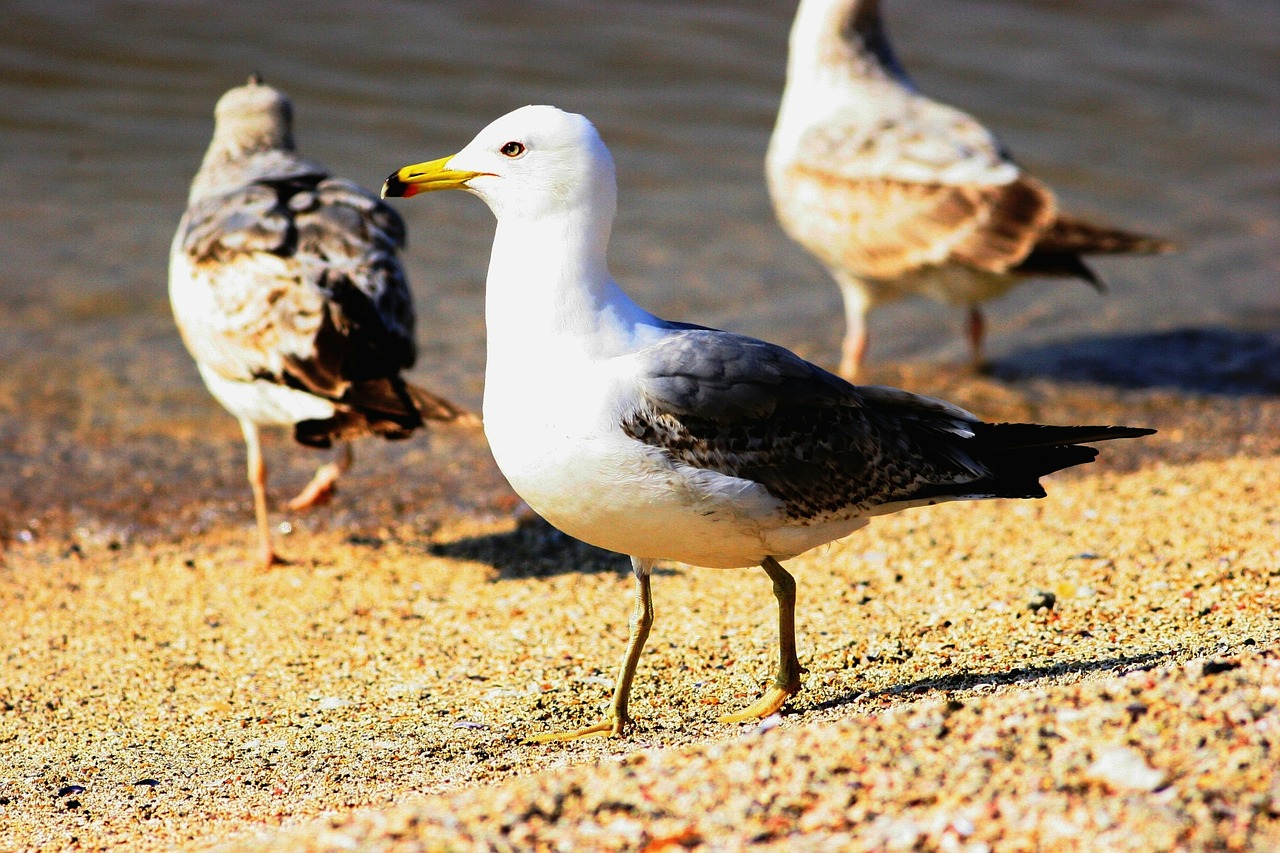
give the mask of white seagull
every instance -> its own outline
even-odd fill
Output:
[[[761,565],[771,579],[779,610],[779,661],[775,681],[760,700],[724,721],[754,720],[775,712],[801,687],[794,632],[795,582],[778,562],[866,526],[870,517],[913,506],[986,497],[1042,497],[1039,476],[1093,459],[1097,451],[1080,442],[1145,435],[1146,428],[988,424],[948,403],[885,387],[856,387],[774,344],[722,331],[659,319],[630,300],[609,274],[606,252],[616,205],[615,169],[609,151],[588,119],[547,106],[525,106],[493,122],[457,155],[396,170],[384,183],[383,196],[409,196],[425,190],[463,189],[483,198],[498,218],[485,295],[488,348],[483,410],[485,428],[496,462],[516,491],[535,511],[572,537],[631,556],[636,586],[629,642],[606,720],[581,730],[544,736],[550,740],[626,730],[630,684],[653,619],[649,572],[660,557],[719,569]]]
[[[766,160],[766,176],[776,215],[785,232],[824,264],[841,289],[847,321],[839,372],[852,381],[865,357],[867,345],[866,314],[877,304],[916,294],[968,308],[967,333],[974,367],[983,367],[984,322],[979,303],[997,297],[1024,279],[1037,276],[1077,278],[1103,289],[1100,279],[1081,261],[1081,255],[1165,251],[1173,247],[1167,242],[1060,215],[1053,192],[1017,165],[1000,142],[971,115],[920,94],[893,52],[880,16],[880,0],[801,0],[790,35],[786,83]]]
[[[299,156],[294,148],[290,99],[255,76],[246,85],[231,89],[216,103],[214,136],[193,182],[170,252],[169,293],[178,328],[211,394],[240,421],[245,440],[260,543],[260,561],[265,567],[281,561],[271,543],[266,498],[266,472],[259,441],[260,425],[292,426],[297,442],[322,449],[342,441],[340,459],[321,467],[311,482],[289,505],[299,510],[328,500],[338,477],[352,464],[351,438],[372,434],[403,439],[426,420],[475,419],[456,406],[405,382],[399,374],[413,364],[416,353],[411,295],[397,254],[406,234],[401,217],[372,193]]]

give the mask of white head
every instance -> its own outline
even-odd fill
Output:
[[[597,218],[612,217],[616,206],[616,180],[613,159],[592,123],[584,117],[549,106],[526,106],[505,115],[491,123],[457,154],[437,160],[403,167],[387,178],[382,190],[383,196],[411,196],[420,192],[443,189],[463,189],[482,197],[500,220],[508,216],[532,219],[581,210]]]
[[[800,85],[812,87],[813,79],[829,75],[840,77],[852,75],[855,80],[869,77],[878,79],[887,77],[909,82],[906,73],[894,53],[880,11],[880,0],[801,0],[789,37],[788,77]],[[824,93],[818,93],[817,98],[829,97]]]

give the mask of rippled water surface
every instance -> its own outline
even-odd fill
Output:
[[[165,290],[167,246],[210,132],[216,97],[255,70],[294,97],[300,149],[345,175],[375,188],[392,167],[453,152],[496,115],[528,102],[552,103],[591,116],[616,154],[622,188],[611,265],[623,285],[656,313],[769,337],[824,363],[833,362],[842,324],[837,294],[824,272],[775,227],[763,185],[761,164],[782,84],[791,3],[559,2],[346,3],[150,2],[10,2],[0,32],[0,361],[0,474],[13,528],[47,503],[87,506],[125,479],[144,495],[190,482],[240,503],[238,432],[203,389],[171,323]],[[889,0],[886,11],[897,48],[923,90],[973,112],[996,130],[1020,159],[1058,190],[1067,209],[1173,238],[1184,246],[1178,255],[1097,263],[1112,289],[1104,298],[1081,285],[1038,282],[1016,290],[991,308],[993,355],[1013,373],[1053,368],[1077,341],[1104,353],[1112,339],[1141,354],[1144,342],[1211,338],[1229,351],[1238,336],[1273,356],[1280,313],[1280,5],[1270,0],[1020,2],[989,0]],[[483,367],[482,285],[492,227],[490,214],[477,199],[446,193],[399,206],[411,227],[408,261],[419,312],[420,381],[478,405]],[[926,302],[906,302],[874,314],[872,361],[959,359],[959,317]]]

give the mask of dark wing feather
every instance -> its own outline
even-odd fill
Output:
[[[265,378],[339,400],[351,383],[392,376],[411,366],[415,360],[414,321],[410,292],[396,252],[404,244],[404,224],[396,212],[353,183],[310,174],[290,174],[283,178],[262,178],[234,191],[198,202],[188,211],[182,246],[194,266],[208,276],[219,313],[230,319],[218,330],[217,358],[204,360],[228,378]]]
[[[961,460],[918,450],[918,434],[960,428],[953,415],[935,409],[928,415],[937,425],[925,421],[916,430],[894,429],[896,422],[870,410],[854,387],[777,346],[719,331],[687,330],[672,335],[641,352],[641,403],[624,417],[623,429],[635,439],[661,449],[677,462],[757,482],[786,505],[789,516],[806,520],[900,499],[924,482],[980,477]]]
[[[1038,476],[1094,458],[1095,449],[1075,446],[1080,442],[1139,435],[1150,431],[1108,427],[1051,427],[985,424],[949,404],[894,389],[853,386],[777,346],[714,330],[681,330],[640,352],[640,403],[622,417],[626,434],[667,454],[675,462],[757,482],[783,503],[789,516],[803,521],[843,514],[872,514],[880,505],[974,497],[1042,497]]]
[[[1175,248],[1174,244],[1162,239],[1088,222],[1077,218],[1059,215],[1052,224],[1038,239],[1031,252],[1012,271],[1026,275],[1063,276],[1084,279],[1102,292],[1106,286],[1082,259],[1081,255],[1104,254],[1143,254],[1168,252]]]
[[[332,400],[340,406],[335,419],[299,425],[297,439],[315,445],[370,432],[397,438],[422,425],[423,419],[452,420],[465,413],[446,401],[405,385],[399,374],[415,362],[414,316],[410,292],[398,255],[406,240],[402,217],[375,196],[352,182],[329,177],[313,165],[273,150],[241,168],[255,180],[232,191],[193,203],[184,220],[180,248],[211,290],[217,316],[207,324],[206,341],[187,340],[203,364],[229,379],[272,381]]]
[[[261,252],[280,253],[288,243],[291,220],[280,207],[278,193],[272,186],[261,184],[250,184],[227,194],[202,200],[192,205],[185,215],[181,248],[195,265],[225,263],[239,256]]]
[[[396,212],[354,183],[327,178],[310,191],[297,192],[288,198],[297,237],[295,253],[304,270],[306,279],[325,293],[334,333],[327,345],[341,361],[340,380],[355,381],[385,377],[411,367],[415,360],[414,321],[410,292],[397,252],[404,244],[404,223]]]

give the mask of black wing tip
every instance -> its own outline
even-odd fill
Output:
[[[1082,426],[1077,429],[1091,433],[1093,437],[1080,439],[1083,442],[1109,440],[1116,439],[1136,438],[1154,434],[1158,431],[1154,428],[1106,425],[1108,426]]]
[[[1098,441],[1143,437],[1157,433],[1155,428],[1108,425],[1071,425],[1067,426],[1021,423],[983,423],[975,425],[978,430],[994,438],[998,437],[1008,447],[1023,447],[1080,445]]]
[[[1081,262],[1081,266],[1084,272],[1083,279],[1088,284],[1099,294],[1105,294],[1109,291],[1109,287],[1105,281],[1088,265]]]
[[[1060,257],[1052,259],[1062,264],[1062,269],[1065,274],[1084,281],[1099,293],[1106,293],[1109,289],[1106,283],[1084,260],[1079,254],[1067,253]]]

